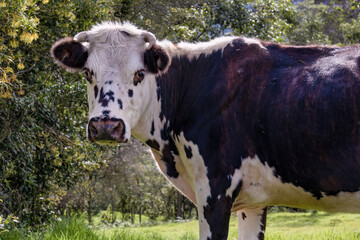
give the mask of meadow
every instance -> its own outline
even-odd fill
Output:
[[[89,240],[143,240],[147,239],[160,240],[194,240],[198,239],[198,228],[197,221],[159,222],[153,225],[148,222],[133,225],[127,224],[119,226],[107,225],[100,224],[97,218],[93,226],[88,226],[87,222],[81,218],[64,218],[49,225],[44,229],[35,233],[26,233],[20,230],[14,230],[0,235],[0,240],[41,240],[80,240],[84,239]],[[270,213],[268,217],[266,233],[266,240],[352,240],[360,240],[360,214],[342,214],[314,213],[310,212],[304,213]],[[229,240],[237,239],[237,227],[236,216],[231,216]]]
[[[320,213],[285,213],[269,213],[267,221],[266,240],[310,240],[314,239],[321,240],[351,240],[360,239],[360,214],[332,214],[320,212]],[[198,239],[198,226],[197,221],[188,221],[190,222],[175,223],[146,227],[131,228],[130,231],[140,233],[157,233],[165,239],[181,239],[185,236],[194,236],[188,239]],[[237,239],[237,220],[235,216],[231,216],[229,239]]]

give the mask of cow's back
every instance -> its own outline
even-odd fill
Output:
[[[360,83],[358,63],[360,50],[334,50],[324,49],[322,55],[309,59],[307,50],[303,56],[284,53],[287,58],[283,59],[280,52],[286,50],[276,49],[270,52],[274,60],[272,69],[259,101],[258,110],[258,120],[254,126],[258,129],[256,139],[258,152],[262,154],[261,158],[275,168],[277,173],[282,177],[283,181],[292,183],[311,192],[319,198],[324,194],[329,195],[335,195],[341,191],[354,192],[360,189],[360,144],[359,140],[360,100]],[[282,60],[290,60],[293,64],[277,64]]]

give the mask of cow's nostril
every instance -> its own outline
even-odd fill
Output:
[[[93,135],[97,135],[98,133],[98,131],[95,126],[91,124],[90,126],[90,130]]]
[[[118,125],[112,130],[112,134],[118,134],[120,129],[119,125]]]

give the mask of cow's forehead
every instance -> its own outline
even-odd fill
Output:
[[[126,23],[121,24],[117,23],[110,22],[106,22],[98,25],[93,26],[87,33],[89,38],[89,42],[95,44],[120,44],[127,41],[133,42],[135,37],[139,36],[143,31],[130,24]]]
[[[121,46],[110,46],[106,47],[93,46],[89,54],[88,61],[87,59],[86,67],[96,72],[96,77],[98,81],[105,77],[115,78],[124,77],[130,77],[138,70],[143,68],[143,61],[142,57],[144,50],[139,48],[139,45],[129,44],[125,47]]]
[[[146,43],[141,35],[142,32],[136,28],[130,25],[120,25],[120,26],[109,23],[108,24],[96,26],[94,28],[87,32],[88,38],[88,42],[89,56],[86,65],[86,67],[96,72],[96,76],[97,80],[109,80],[106,78],[111,78],[111,80],[121,79],[126,82],[132,80],[130,79],[137,70],[144,68],[142,57],[146,49]]]

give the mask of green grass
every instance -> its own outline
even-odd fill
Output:
[[[164,223],[156,226],[128,227],[124,228],[107,226],[88,226],[87,222],[82,218],[65,218],[60,221],[56,221],[40,231],[35,233],[27,233],[22,230],[14,230],[0,235],[0,240],[100,240],[194,240],[198,239],[198,224],[196,220],[177,223]],[[314,214],[310,213],[272,213],[268,215],[266,235],[266,240],[360,240],[360,214],[336,214],[318,213]],[[235,216],[231,216],[230,225],[229,240],[237,239],[237,221]]]
[[[34,233],[27,233],[21,229],[14,229],[8,232],[6,232],[0,235],[0,240],[167,240],[167,238],[160,235],[160,234],[153,232],[141,232],[131,231],[131,229],[118,228],[114,228],[110,231],[106,231],[106,229],[100,230],[102,231],[97,230],[93,227],[87,225],[86,221],[80,218],[65,218],[60,221],[56,221],[49,225],[41,231]],[[188,234],[186,234],[175,239],[184,240],[197,240]]]
[[[314,239],[319,240],[360,240],[360,214],[338,214],[318,213],[314,214],[309,212],[310,213],[272,213],[268,215],[266,234],[266,240],[310,240]],[[129,228],[129,230],[138,233],[148,232],[153,233],[157,233],[164,238],[173,240],[178,239],[185,234],[188,233],[196,239],[198,238],[198,224],[196,220],[188,222],[180,223],[172,223],[148,227],[143,227]],[[230,221],[229,238],[227,239],[237,239],[237,220],[235,216],[232,216]],[[111,232],[113,230],[109,229],[107,231]]]
[[[360,214],[332,214],[320,212],[315,214],[311,213],[277,213],[269,214],[266,235],[266,240],[283,240],[287,239],[302,240],[309,240],[313,239],[322,240],[360,240]]]

